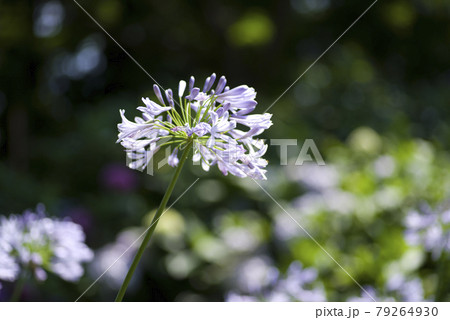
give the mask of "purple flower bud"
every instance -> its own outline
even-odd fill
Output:
[[[155,93],[155,94],[160,102],[163,104],[161,105],[165,105],[165,103],[162,96],[160,89],[156,84],[153,85],[153,89]]]
[[[219,80],[218,84],[215,91],[215,94],[220,94],[224,88],[226,84],[226,82],[227,82],[225,77],[223,75]]]
[[[191,75],[189,82],[189,92],[191,93],[192,90],[194,86],[195,80],[196,79],[192,76]]]
[[[205,84],[203,88],[203,92],[206,93],[210,90],[214,83],[216,78],[216,74],[214,72],[211,76],[206,79]]]
[[[205,82],[202,92],[206,93],[208,91],[207,89],[209,86],[211,78],[209,76],[205,81]]]
[[[173,107],[174,107],[173,94],[171,89],[167,89],[165,92],[167,100],[168,100],[170,106]]]
[[[212,74],[210,77],[211,81],[210,79],[210,86],[207,90],[209,91],[210,89],[213,85],[216,79],[216,75],[217,74],[213,73]]]

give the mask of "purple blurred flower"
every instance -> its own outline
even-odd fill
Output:
[[[189,94],[185,95],[186,81],[180,81],[178,93],[180,104],[176,108],[172,91],[168,89],[163,95],[158,86],[154,85],[155,94],[161,106],[148,98],[142,99],[145,105],[138,108],[142,113],[142,117],[135,117],[135,122],[129,121],[121,110],[122,121],[118,126],[119,131],[118,140],[125,148],[128,156],[131,160],[129,167],[133,169],[143,170],[149,163],[155,153],[163,146],[174,144],[175,148],[168,161],[169,165],[178,166],[178,150],[182,150],[187,143],[193,143],[193,161],[201,163],[203,170],[208,171],[211,166],[216,165],[225,176],[229,173],[239,177],[251,177],[255,179],[266,179],[265,175],[267,163],[262,157],[268,148],[262,140],[254,138],[272,125],[271,114],[248,114],[255,109],[257,104],[255,100],[256,94],[254,89],[244,85],[231,89],[226,86],[226,80],[223,76],[219,79],[216,88],[212,89],[217,76],[213,74],[205,80],[202,91],[195,86],[195,79],[191,77],[188,88]],[[237,126],[243,129],[247,127],[249,131],[241,131]]]
[[[70,207],[63,211],[63,215],[68,217],[73,222],[80,225],[86,233],[89,233],[93,226],[93,222],[92,213],[86,208],[82,206],[73,206],[75,207]]]
[[[137,182],[136,173],[118,164],[109,164],[103,168],[102,172],[100,177],[102,185],[106,188],[110,189],[124,192],[131,191],[136,188]]]
[[[450,251],[450,210],[440,208],[433,210],[427,205],[422,205],[419,211],[412,211],[408,213],[405,219],[405,227],[406,225],[405,237],[407,242],[412,245],[422,245],[427,251],[431,252],[434,259],[438,259],[440,256],[442,251]]]
[[[44,206],[40,205],[35,212],[27,211],[20,215],[0,216],[0,279],[8,281],[16,280],[21,268],[31,271],[38,280],[42,281],[46,279],[48,271],[53,272],[65,280],[70,281],[76,281],[83,275],[84,271],[81,264],[93,259],[93,253],[84,243],[85,235],[80,225],[74,223],[69,220],[62,220],[46,217]]]

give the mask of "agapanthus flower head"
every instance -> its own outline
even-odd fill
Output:
[[[171,89],[162,92],[157,85],[153,87],[158,103],[146,98],[142,99],[144,106],[136,108],[142,113],[141,117],[136,117],[133,122],[125,118],[125,110],[120,110],[122,121],[118,126],[119,131],[118,140],[126,150],[128,156],[131,160],[129,168],[143,170],[149,163],[155,153],[162,147],[171,146],[173,151],[168,159],[168,164],[174,167],[178,165],[180,151],[188,146],[193,146],[193,161],[201,163],[203,170],[208,171],[211,166],[216,165],[225,176],[229,173],[239,177],[250,177],[256,179],[266,179],[265,175],[267,163],[262,157],[268,148],[264,141],[255,137],[259,135],[272,125],[271,114],[250,114],[256,107],[256,93],[254,89],[244,84],[231,89],[226,85],[227,81],[225,77],[220,77],[215,86],[216,76],[214,72],[201,87],[195,87],[195,80],[192,76],[188,84],[184,81],[180,81],[176,99]]]
[[[69,220],[60,220],[46,216],[44,207],[40,205],[35,212],[27,211],[20,215],[0,216],[0,280],[11,281],[16,280],[22,270],[33,273],[36,278],[41,281],[45,280],[49,271],[68,281],[76,281],[83,275],[84,271],[81,263],[92,260],[94,254],[84,243],[85,235],[80,225],[76,224]]]

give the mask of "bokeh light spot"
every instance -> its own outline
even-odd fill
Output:
[[[237,46],[243,46],[262,45],[268,43],[272,39],[274,32],[274,26],[272,22],[267,15],[260,12],[252,12],[246,14],[238,20],[238,21],[231,25],[228,31],[228,37],[231,43]]]

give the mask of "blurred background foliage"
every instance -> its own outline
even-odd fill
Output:
[[[289,166],[279,166],[279,147],[270,146],[267,157],[270,161],[268,180],[262,184],[360,284],[382,291],[387,280],[394,273],[421,278],[425,299],[436,299],[439,263],[423,247],[408,245],[404,238],[404,215],[426,202],[434,208],[449,198],[450,90],[450,2],[445,0],[379,1],[306,75],[271,108],[274,124],[264,139],[314,139],[328,166],[293,166],[301,146],[289,148]],[[165,165],[152,176],[126,168],[122,146],[115,144],[120,107],[135,115],[142,95],[152,97],[153,80],[72,1],[1,1],[0,9],[0,214],[19,213],[42,202],[54,216],[69,216],[84,227],[88,245],[96,251],[96,258],[79,284],[72,284],[50,277],[45,284],[28,283],[23,298],[27,300],[75,300],[137,237],[154,213],[173,170]],[[176,87],[179,80],[194,75],[199,81],[213,72],[227,77],[231,85],[248,84],[256,89],[261,113],[370,5],[370,1],[343,0],[237,1],[160,1],[78,0],[81,5],[164,87]],[[250,292],[242,265],[256,257],[272,264],[283,274],[293,260],[316,269],[328,299],[342,301],[360,294],[360,289],[253,181],[221,176],[216,169],[207,174],[193,166],[182,173],[183,180],[177,185],[173,200],[199,176],[201,180],[161,219],[156,235],[134,280],[127,299],[141,301],[223,301],[230,291]],[[112,300],[132,255],[131,251],[82,297],[86,300]],[[440,299],[448,299],[449,276],[446,280]],[[6,286],[2,293],[5,297],[11,288]]]

